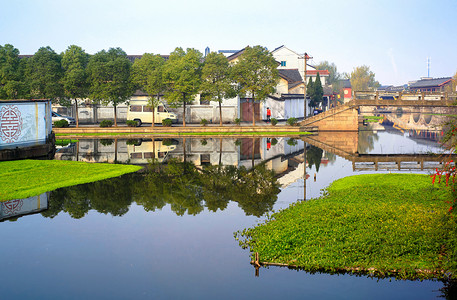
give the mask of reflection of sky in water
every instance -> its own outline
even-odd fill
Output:
[[[433,153],[438,153],[442,151],[438,144],[438,143],[431,141],[423,139],[412,139],[408,133],[401,134],[400,132],[393,134],[388,132],[382,131],[377,132],[378,139],[373,145],[373,149],[363,153],[366,154],[424,154],[432,152]]]
[[[146,212],[142,206],[131,204],[128,213],[121,217],[101,214],[92,210],[83,218],[76,220],[62,212],[53,219],[45,218],[38,214],[22,217],[17,222],[0,222],[0,240],[5,241],[0,249],[3,265],[0,271],[2,297],[9,299],[18,298],[48,299],[55,298],[78,299],[86,298],[107,299],[158,299],[183,298],[204,299],[263,298],[268,299],[291,298],[326,299],[356,298],[365,299],[429,299],[438,296],[441,283],[428,281],[421,282],[381,280],[345,275],[311,274],[280,268],[261,269],[259,278],[254,277],[254,269],[249,263],[249,252],[239,247],[233,236],[233,232],[253,225],[265,219],[246,215],[236,203],[230,202],[225,210],[214,213],[206,209],[195,216],[178,216],[167,206],[154,212]],[[320,196],[321,190],[335,180],[350,175],[374,172],[352,172],[352,162],[339,157],[327,164],[321,163],[318,173],[314,166],[306,170],[310,176],[306,183],[306,199]],[[379,132],[379,137],[370,153],[405,153],[428,151],[429,146],[420,145],[405,137]],[[279,193],[274,209],[282,209],[303,198],[303,179],[298,179]]]

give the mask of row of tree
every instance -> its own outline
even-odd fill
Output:
[[[68,187],[51,192],[48,209],[41,214],[46,217],[53,218],[63,211],[67,213],[73,218],[78,219],[83,217],[92,209],[102,213],[114,216],[121,216],[127,213],[133,201],[142,206],[147,211],[153,211],[160,210],[167,205],[170,205],[171,209],[176,215],[181,216],[185,214],[196,215],[200,213],[206,208],[210,211],[224,210],[230,201],[234,201],[248,215],[259,217],[272,210],[281,188],[273,171],[267,169],[263,164],[249,170],[244,167],[226,166],[206,166],[201,169],[196,167],[193,163],[171,160],[165,165],[153,163],[142,173],[135,173],[87,184]]]
[[[224,54],[212,52],[204,58],[201,52],[192,48],[184,49],[177,47],[166,60],[163,56],[146,53],[132,63],[121,48],[112,48],[100,51],[93,55],[89,55],[80,46],[72,45],[59,55],[49,47],[42,47],[32,56],[19,57],[19,50],[10,45],[0,46],[0,99],[31,99],[43,98],[50,99],[63,105],[69,105],[74,100],[76,111],[76,126],[78,126],[78,99],[90,99],[93,103],[112,104],[114,108],[115,126],[117,126],[116,111],[117,105],[127,101],[138,88],[149,94],[149,102],[153,109],[158,105],[162,94],[171,107],[183,107],[183,125],[185,126],[186,106],[194,101],[196,95],[200,94],[203,99],[219,102],[220,122],[222,126],[222,116],[221,103],[223,99],[239,95],[251,97],[253,106],[255,101],[263,100],[273,92],[279,79],[276,62],[272,55],[264,46],[246,47],[235,65],[230,64]]]

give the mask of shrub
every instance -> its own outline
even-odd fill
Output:
[[[200,142],[202,146],[208,145],[207,144],[207,140],[206,139],[202,139]]]
[[[287,141],[287,144],[290,146],[295,146],[297,145],[297,141],[295,139],[291,138]]]
[[[112,139],[100,139],[100,144],[104,146],[108,146],[113,144],[114,142],[114,140]]]
[[[170,127],[172,124],[172,120],[168,118],[167,118],[163,120],[162,121],[162,125],[166,127]]]
[[[242,145],[241,144],[241,140],[239,139],[238,139],[235,141],[235,145],[238,146]]]
[[[101,121],[99,126],[102,127],[112,127],[113,125],[113,121],[111,120],[103,120]]]
[[[270,121],[271,121],[271,125],[274,126],[278,123],[278,120],[275,118],[271,118]]]
[[[288,125],[293,126],[295,126],[296,125],[298,120],[296,118],[292,117],[293,118],[290,118],[286,121]]]
[[[136,127],[138,126],[138,122],[134,120],[127,120],[126,123],[128,127]]]
[[[236,125],[240,125],[241,121],[240,118],[235,118],[234,121]]]
[[[126,144],[129,145],[134,145],[136,146],[141,145],[141,141],[138,139],[127,139]]]
[[[200,123],[202,126],[206,126],[208,124],[208,120],[203,118],[204,119],[201,119]]]
[[[279,141],[275,138],[274,137],[271,141],[271,145],[273,146],[277,144],[278,142]]]
[[[65,127],[69,127],[69,124],[67,120],[63,119],[62,119],[60,120],[59,120],[55,122],[54,123],[54,127],[61,128]]]
[[[162,141],[162,145],[166,146],[170,146],[173,145],[173,140],[171,139],[165,139]]]

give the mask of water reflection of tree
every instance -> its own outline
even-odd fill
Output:
[[[205,206],[211,211],[224,210],[227,206],[229,201],[235,201],[244,211],[248,215],[260,216],[272,210],[280,189],[273,172],[261,165],[249,170],[244,167],[238,168],[234,166],[205,166],[201,169],[196,167],[193,163],[170,160],[167,165],[150,164],[148,171],[141,174],[134,174],[97,182],[91,184],[81,185],[60,189],[51,193],[48,210],[42,213],[45,217],[53,217],[62,211],[67,212],[72,218],[81,218],[86,215],[89,210],[94,209],[101,213],[121,216],[127,212],[131,203],[135,201],[138,205],[142,205],[146,211],[154,211],[162,208],[169,204],[173,212],[180,216],[185,214],[196,215],[203,211]]]
[[[358,142],[358,153],[367,153],[372,150],[374,149],[375,140],[376,141],[378,141],[379,137],[376,132],[370,131],[359,131]]]
[[[227,206],[229,201],[236,201],[247,215],[260,216],[271,210],[276,201],[279,191],[279,186],[274,177],[274,173],[263,166],[258,166],[250,170],[244,167],[238,168],[231,166],[224,167],[209,165],[199,169],[191,163],[172,160],[165,166],[153,166],[146,176],[145,180],[136,187],[135,201],[144,206],[146,210],[154,210],[162,207],[166,204],[170,204],[172,210],[178,215],[186,213],[195,215],[201,212],[205,205],[211,211],[224,210]],[[150,191],[158,192],[151,196]]]
[[[48,204],[48,210],[42,212],[42,216],[53,218],[62,211],[67,213],[73,218],[78,219],[84,217],[92,208],[101,213],[108,214],[115,216],[120,216],[126,213],[132,201],[132,195],[130,190],[131,182],[129,175],[96,182],[89,184],[85,184],[73,186],[56,190],[51,193]]]
[[[323,151],[321,148],[316,147],[312,145],[310,145],[307,149],[306,156],[306,160],[307,158],[309,168],[310,168],[314,165],[317,173],[319,170],[319,168],[321,163]]]

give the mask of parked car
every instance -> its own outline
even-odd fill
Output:
[[[52,112],[52,123],[53,123],[60,120],[64,119],[65,120],[70,124],[68,125],[75,125],[76,123],[75,119],[71,117],[67,116],[61,115],[53,111]]]

